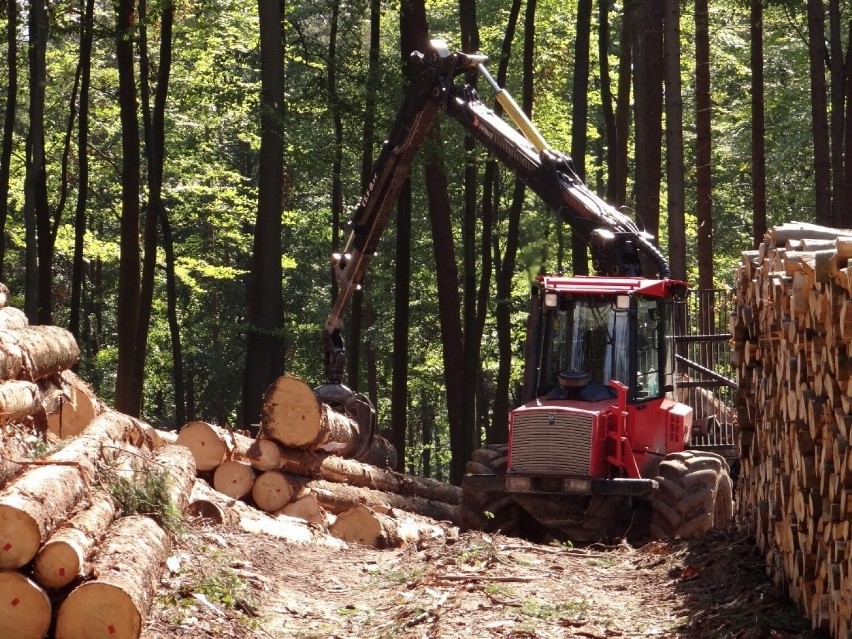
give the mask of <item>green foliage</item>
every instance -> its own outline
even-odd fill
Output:
[[[167,470],[158,468],[154,465],[149,465],[130,476],[113,470],[107,470],[103,481],[116,505],[116,509],[120,516],[125,516],[138,514],[152,517],[165,529],[173,534],[181,533],[185,527],[182,514],[170,495],[170,476]]]

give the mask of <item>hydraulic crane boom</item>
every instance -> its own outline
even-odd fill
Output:
[[[413,72],[410,86],[390,133],[375,164],[371,180],[361,198],[351,219],[351,232],[343,252],[333,256],[333,267],[340,289],[324,327],[326,384],[316,390],[321,400],[342,406],[351,392],[342,385],[345,366],[345,350],[341,334],[343,318],[354,293],[359,289],[416,153],[420,150],[439,111],[443,111],[459,123],[485,147],[493,157],[505,165],[588,244],[596,273],[602,275],[641,276],[640,251],[654,263],[661,278],[669,277],[669,267],[661,252],[631,219],[593,194],[577,175],[569,157],[551,148],[507,92],[498,86],[485,67],[486,56],[449,52],[443,43],[433,40],[431,51],[412,53]],[[463,82],[455,82],[456,75],[478,71],[496,91],[498,101],[521,132],[514,128],[481,102],[474,88]]]

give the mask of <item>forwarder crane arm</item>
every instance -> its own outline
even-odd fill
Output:
[[[372,177],[351,218],[351,232],[343,252],[333,256],[333,269],[340,289],[324,327],[326,383],[315,390],[321,400],[344,409],[358,421],[358,409],[346,408],[353,393],[342,384],[345,367],[345,350],[341,333],[344,315],[354,294],[360,287],[414,158],[422,146],[439,111],[443,111],[461,125],[535,193],[587,243],[597,275],[641,276],[640,250],[656,265],[660,278],[670,277],[669,266],[660,251],[629,217],[607,204],[587,188],[576,173],[571,158],[550,147],[508,93],[498,86],[485,67],[486,56],[449,52],[441,41],[432,41],[430,51],[412,53],[413,72],[410,86],[387,139],[374,166]],[[457,75],[477,71],[495,90],[497,99],[519,130],[513,127],[480,101],[475,89],[467,83],[454,81]]]

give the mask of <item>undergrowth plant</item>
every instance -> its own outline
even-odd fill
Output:
[[[104,482],[115,504],[119,516],[138,514],[151,517],[173,536],[184,531],[185,527],[183,516],[170,494],[170,477],[167,471],[151,464],[127,477],[110,469],[103,471]]]

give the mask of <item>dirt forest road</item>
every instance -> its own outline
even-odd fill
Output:
[[[198,525],[183,536],[174,553],[142,639],[234,638],[243,639],[515,638],[519,639],[604,638],[772,638],[783,639],[819,637],[783,594],[767,580],[762,559],[743,534],[714,532],[690,542],[654,543],[635,549],[628,546],[582,548],[533,544],[513,538],[473,533],[433,540],[419,547],[385,550],[353,546],[343,549],[287,544],[275,538]]]

